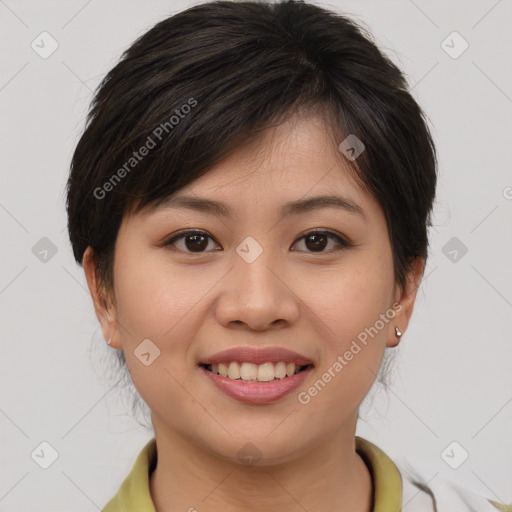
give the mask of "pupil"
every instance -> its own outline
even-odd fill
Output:
[[[328,238],[323,234],[316,234],[315,233],[308,235],[306,238],[306,246],[310,249],[314,248],[318,249],[319,248],[321,249],[325,248],[325,240]],[[322,239],[324,241],[322,242],[318,243],[318,238]],[[315,242],[312,244],[307,243],[310,241],[312,240]]]
[[[195,235],[190,235],[186,237],[186,241],[187,249],[191,249],[192,250],[197,249],[201,250],[206,248],[207,246],[206,236],[199,234],[193,234]],[[195,241],[192,245],[188,243],[191,240]]]

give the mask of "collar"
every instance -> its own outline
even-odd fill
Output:
[[[373,486],[373,507],[372,512],[400,512],[402,507],[402,482],[400,474],[397,468],[390,458],[379,448],[371,442],[360,437],[356,436],[356,451],[361,457],[366,464],[371,474]]]
[[[367,466],[371,474],[373,485],[373,507],[372,512],[400,512],[402,497],[402,483],[399,471],[390,458],[374,444],[356,435],[356,450]],[[143,448],[137,457],[130,473],[124,480],[115,496],[108,502],[102,512],[156,512],[151,497],[149,487],[149,475],[156,465],[156,438],[153,437]]]

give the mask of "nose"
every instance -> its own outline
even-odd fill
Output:
[[[216,306],[215,314],[218,322],[228,329],[236,327],[248,330],[261,331],[288,327],[297,321],[300,312],[298,299],[293,289],[293,278],[270,250],[265,250],[252,262],[247,261],[236,252],[233,256],[233,267],[223,280]]]

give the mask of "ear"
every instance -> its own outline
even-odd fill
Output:
[[[82,262],[88,286],[93,302],[96,314],[101,326],[102,332],[106,341],[110,340],[109,345],[113,348],[122,349],[122,346],[116,316],[116,310],[114,302],[109,296],[103,285],[98,278],[97,268],[93,249],[89,246],[85,251]]]
[[[395,316],[389,323],[387,347],[396,347],[400,341],[400,337],[396,336],[395,325],[399,330],[403,334],[407,328],[413,310],[417,292],[423,273],[425,261],[422,257],[417,257],[412,264],[411,269],[407,276],[405,285],[403,289],[398,288],[396,291],[394,304],[399,302],[401,309],[397,306],[393,308],[397,311]]]

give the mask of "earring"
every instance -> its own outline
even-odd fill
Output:
[[[110,346],[111,340],[112,342],[111,338],[107,341],[107,345],[108,343]]]
[[[403,333],[399,330],[397,326],[395,326],[395,332],[397,337],[399,338],[401,337]]]

